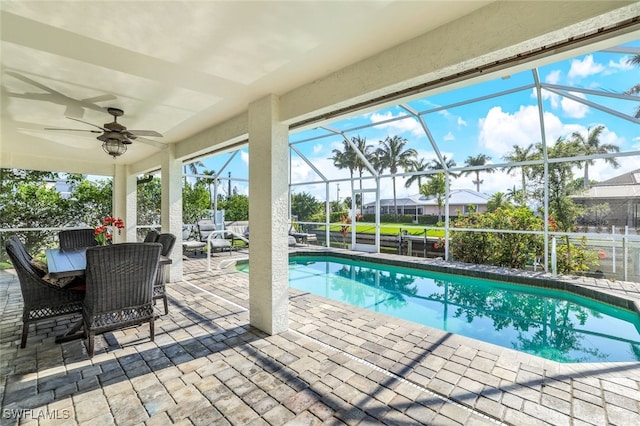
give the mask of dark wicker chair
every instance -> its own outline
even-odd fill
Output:
[[[60,248],[64,250],[69,250],[96,246],[97,242],[95,238],[95,230],[91,228],[84,228],[80,229],[67,229],[60,231],[58,235]]]
[[[164,313],[168,314],[168,303],[166,293],[166,276],[165,272],[168,265],[159,265],[155,283],[153,290],[153,300],[162,299],[164,306]],[[161,253],[162,256],[170,257],[170,256],[176,241],[176,236],[170,233],[160,233],[156,241],[163,246]]]
[[[152,296],[162,245],[158,243],[124,243],[111,245],[87,248],[86,292],[83,304],[83,320],[85,333],[88,338],[88,356],[93,357],[95,335],[114,330],[149,322],[150,326],[150,340],[154,341],[154,313]]]
[[[32,265],[32,258],[27,252],[22,243],[16,236],[11,236],[6,240],[5,247],[13,266],[17,273],[20,284],[23,300],[23,325],[20,348],[24,348],[26,344],[29,325],[40,321],[82,312],[82,302],[85,292],[77,289],[61,288],[51,284],[42,279],[43,273]]]
[[[144,240],[145,243],[152,242],[157,242],[157,239],[160,234],[159,233],[159,232],[153,229],[147,233],[147,234]]]

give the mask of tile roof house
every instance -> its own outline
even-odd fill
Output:
[[[622,227],[627,226],[635,229],[640,226],[640,168],[632,171],[598,183],[593,185],[580,194],[571,197],[575,202],[593,210],[594,206],[602,205],[606,203],[610,209],[604,218],[600,217],[600,225],[604,219],[607,225],[614,225],[617,227]],[[598,221],[593,212],[585,218],[587,222],[592,221]]]
[[[489,195],[481,193],[468,189],[450,190],[449,201],[449,216],[455,216],[459,211],[464,214],[468,213],[470,204],[475,206],[475,211],[481,213],[486,211]],[[403,198],[397,198],[396,203],[399,214],[417,216],[426,215],[437,216],[439,213],[437,198],[433,196],[428,197],[418,194]],[[394,204],[394,200],[392,199],[381,199],[380,204],[381,214],[393,214]],[[370,203],[364,205],[364,213],[375,213],[375,203]],[[445,208],[443,205],[442,214],[445,215]]]

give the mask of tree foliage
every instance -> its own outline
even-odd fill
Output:
[[[486,264],[523,269],[536,256],[541,256],[544,250],[543,239],[542,235],[500,232],[455,231],[451,233],[450,251],[456,260],[479,264]],[[474,214],[466,217],[459,215],[455,222],[455,228],[506,230],[543,231],[544,226],[543,220],[526,207],[517,208],[498,208],[494,211],[481,214]]]
[[[303,222],[312,220],[312,217],[322,211],[324,207],[324,203],[320,202],[312,195],[306,192],[292,194],[291,201],[291,212],[292,216],[297,216],[298,221],[302,221]]]
[[[248,215],[249,209],[249,200],[247,196],[239,194],[237,195],[233,195],[227,198],[228,199],[219,204],[219,209],[225,209],[225,221],[245,221],[249,219]]]

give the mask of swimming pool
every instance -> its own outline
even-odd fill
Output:
[[[634,312],[563,291],[428,271],[329,256],[293,256],[289,262],[289,281],[291,287],[321,296],[446,331],[560,362],[640,361],[640,317]],[[237,266],[241,270],[248,270],[248,264]]]

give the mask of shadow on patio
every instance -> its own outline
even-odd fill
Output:
[[[149,342],[147,326],[106,334],[96,340],[96,355],[89,361],[83,341],[54,344],[54,337],[68,327],[70,319],[46,322],[31,330],[26,349],[19,350],[21,300],[17,278],[6,271],[0,272],[0,301],[2,305],[2,424],[15,424],[37,418],[63,418],[66,424],[185,424],[398,424],[493,424],[570,423],[572,418],[606,423],[638,415],[638,364],[590,364],[565,366],[367,311],[294,290],[290,292],[289,331],[272,337],[248,325],[248,276],[233,269],[206,271],[206,258],[186,258],[184,281],[168,285],[169,313],[156,320],[156,342]]]

